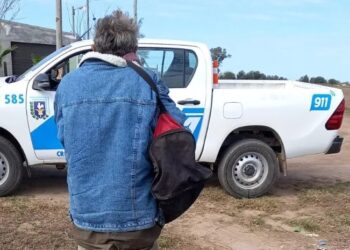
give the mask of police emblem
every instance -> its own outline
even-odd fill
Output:
[[[32,117],[38,120],[40,119],[44,119],[44,120],[48,117],[46,107],[46,102],[44,101],[34,101],[30,102],[30,108]]]

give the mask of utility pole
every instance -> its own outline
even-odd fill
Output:
[[[137,14],[137,0],[134,0],[133,8],[134,10],[134,20],[137,24],[138,23]]]
[[[90,39],[90,23],[89,25],[90,21],[89,23],[90,19],[89,21],[90,15],[89,16],[90,12],[89,9],[90,11],[89,4],[89,0],[86,0],[87,16],[87,39]]]
[[[56,49],[58,49],[62,47],[62,1],[60,0],[56,0]]]
[[[75,9],[73,5],[72,8],[72,31],[74,38],[76,37],[75,32]]]

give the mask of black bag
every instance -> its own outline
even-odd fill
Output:
[[[155,175],[152,186],[152,193],[158,202],[158,204],[164,215],[165,223],[171,222],[185,212],[195,201],[204,187],[204,183],[211,177],[212,173],[210,169],[200,165],[195,160],[195,150],[196,144],[192,133],[185,128],[171,117],[167,112],[159,97],[159,93],[155,84],[149,75],[140,67],[129,61],[127,65],[134,69],[150,86],[157,95],[157,100],[160,112],[154,133],[153,140],[149,149],[149,154],[154,167]]]

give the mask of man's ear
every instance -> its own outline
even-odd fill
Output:
[[[92,50],[93,51],[94,51],[95,53],[96,49],[95,45],[93,45],[91,46]]]

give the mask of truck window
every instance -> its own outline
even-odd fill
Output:
[[[52,68],[48,71],[46,73],[49,77],[52,88],[52,90],[56,90],[62,78],[67,74],[71,72],[77,68],[81,59],[82,59],[83,55],[89,51],[83,51],[85,52],[81,52],[78,54],[73,55],[57,64]]]
[[[23,79],[26,74],[30,72],[35,70],[43,65],[52,59],[56,56],[72,47],[71,45],[67,45],[67,46],[61,48],[55,51],[44,58],[39,62],[34,65],[22,74],[15,80],[18,81],[19,81]]]
[[[198,62],[197,57],[193,51],[181,49],[173,49],[151,48],[139,48],[138,55],[143,66],[155,72],[169,88],[186,88],[191,81],[196,69]]]

